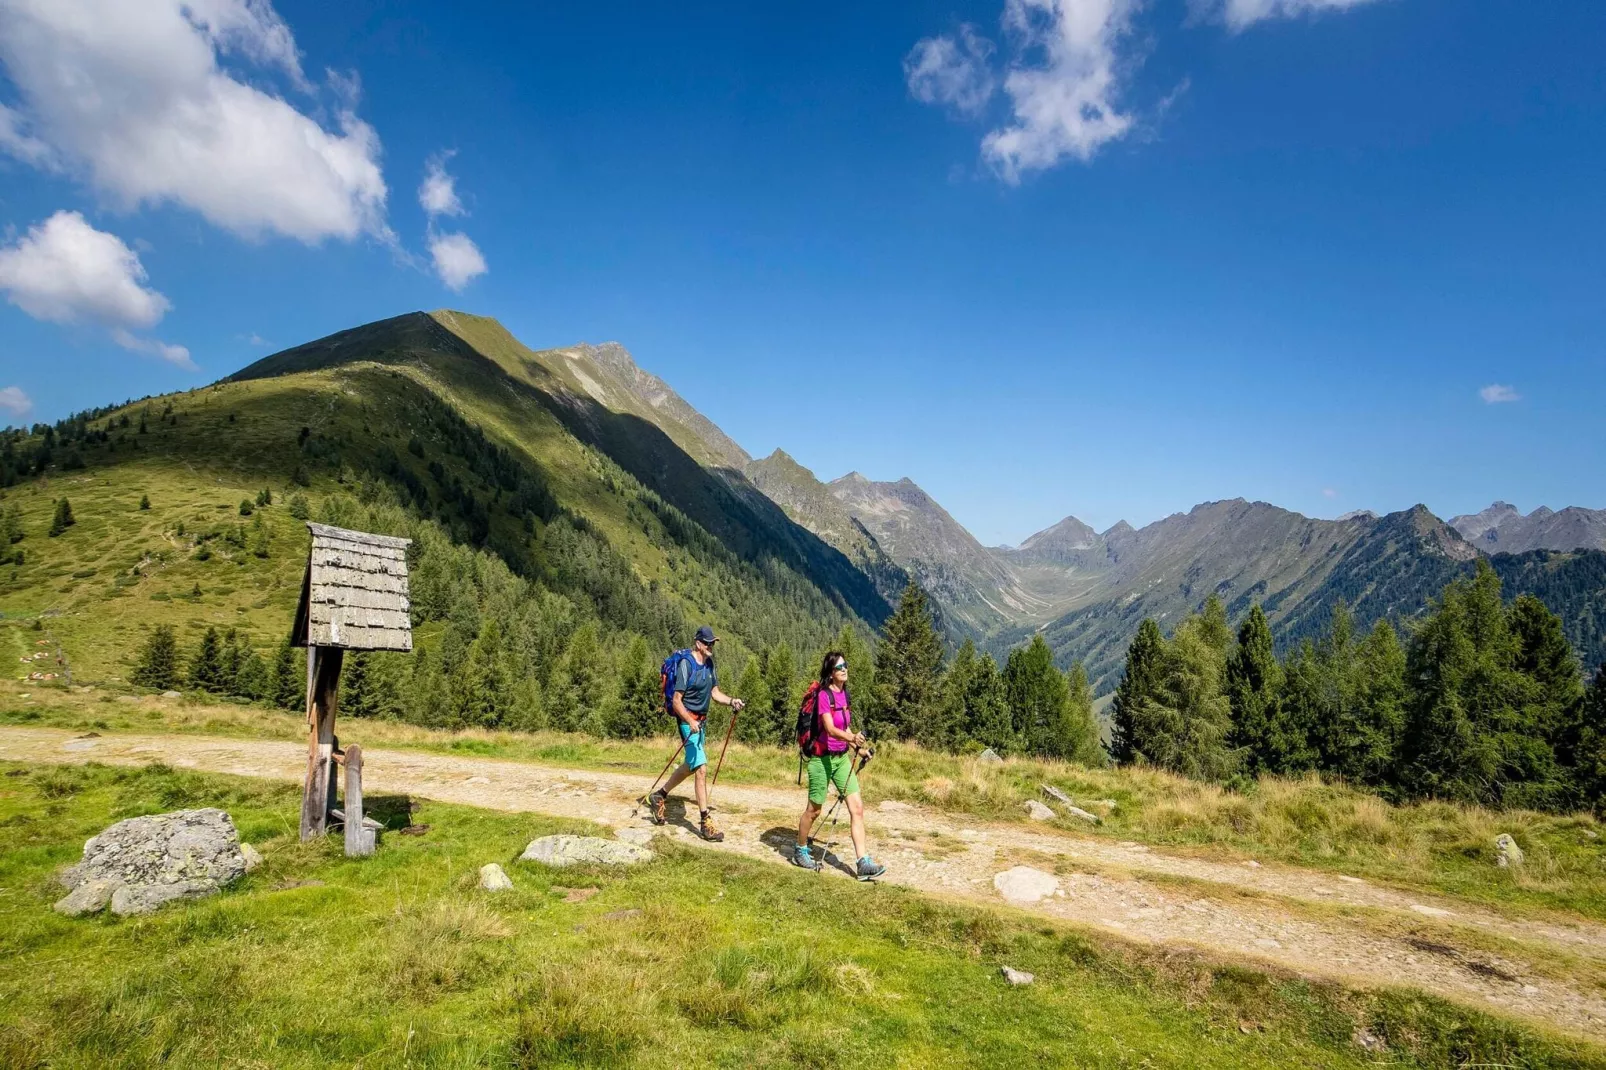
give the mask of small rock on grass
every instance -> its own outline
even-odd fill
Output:
[[[1043,792],[1051,798],[1067,806],[1073,805],[1073,800],[1061,790],[1054,786],[1049,784],[1042,784],[1041,787]]]
[[[1502,833],[1495,838],[1495,846],[1497,853],[1496,865],[1502,868],[1521,866],[1524,860],[1524,853],[1511,835]]]
[[[1093,824],[1101,824],[1101,819],[1090,812],[1073,805],[1068,805],[1065,810],[1069,815],[1080,820]]]
[[[994,750],[987,748],[979,755],[977,761],[985,763],[1000,763],[1004,760]]]
[[[1353,1043],[1364,1050],[1373,1053],[1379,1053],[1387,1051],[1388,1047],[1384,1039],[1378,1036],[1366,1028],[1360,1027],[1355,1030],[1352,1036]]]
[[[479,888],[486,891],[495,892],[511,890],[513,885],[510,879],[498,863],[492,862],[481,867],[479,873]]]
[[[1026,800],[1025,809],[1029,818],[1035,821],[1048,821],[1053,819],[1055,815],[1052,809],[1037,800]]]
[[[264,860],[259,851],[253,845],[241,843],[240,848],[244,861],[245,872],[251,873],[262,865]]]
[[[1001,973],[1005,980],[1012,986],[1021,986],[1033,984],[1035,977],[1033,973],[1016,970],[1008,966],[1002,966]]]

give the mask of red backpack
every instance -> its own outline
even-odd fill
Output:
[[[807,688],[799,708],[796,725],[796,735],[801,754],[805,757],[824,756],[827,752],[827,736],[820,729],[820,719],[818,711],[818,699],[823,687],[815,680]],[[844,689],[844,699],[851,710],[851,695]]]

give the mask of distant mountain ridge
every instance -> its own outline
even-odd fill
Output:
[[[1595,510],[1579,507],[1569,507],[1556,511],[1541,506],[1525,516],[1514,505],[1498,501],[1478,513],[1453,517],[1449,522],[1463,537],[1486,553],[1520,553],[1532,550],[1568,551],[1582,549],[1606,549],[1606,509]]]

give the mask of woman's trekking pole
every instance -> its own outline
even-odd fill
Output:
[[[825,818],[830,818],[833,830],[836,825],[835,813],[843,800],[843,794],[839,788],[834,801],[828,813],[816,820],[815,828],[811,830],[807,843],[814,843],[814,830],[818,828]],[[854,771],[855,778],[862,771],[874,754],[874,750],[866,747]]]

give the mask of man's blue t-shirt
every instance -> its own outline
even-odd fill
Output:
[[[711,658],[707,664],[699,665],[694,657],[687,657],[680,660],[676,667],[673,692],[683,692],[682,699],[686,711],[697,714],[706,714],[711,698],[711,692],[718,682]]]

